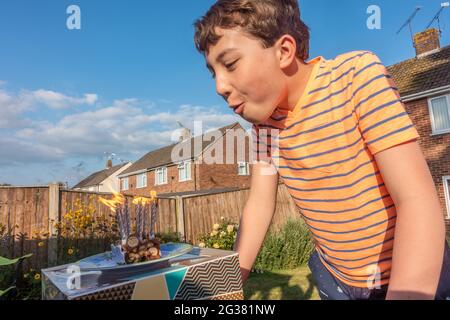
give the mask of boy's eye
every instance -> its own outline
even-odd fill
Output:
[[[236,60],[230,63],[226,64],[225,65],[226,69],[230,70],[230,71],[234,70],[234,68],[239,59]]]

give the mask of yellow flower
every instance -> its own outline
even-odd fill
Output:
[[[214,230],[215,231],[211,232],[211,237],[213,237],[217,235],[218,233],[218,231]]]
[[[219,230],[220,226],[219,224],[214,224],[213,226],[213,230]]]
[[[37,273],[34,277],[35,280],[40,280],[41,277],[39,273]]]
[[[234,226],[232,225],[228,225],[227,228],[228,233],[232,233],[234,230]]]
[[[40,247],[43,247],[44,246],[44,242],[42,241],[38,243],[39,248]]]
[[[71,255],[75,252],[74,251],[71,247],[70,249],[68,249],[67,253],[69,254],[67,255]]]
[[[213,248],[218,249],[220,248],[220,245],[217,243],[216,242],[213,246]]]
[[[223,230],[220,234],[220,237],[224,237],[226,234],[225,230],[224,232]]]
[[[226,218],[222,216],[221,216],[221,218],[220,218],[222,221]]]
[[[198,246],[201,248],[205,248],[205,243],[201,242],[201,244],[200,242]]]
[[[27,273],[23,275],[23,278],[28,278],[29,274]]]

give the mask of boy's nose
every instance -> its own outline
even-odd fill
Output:
[[[229,84],[222,78],[217,77],[216,80],[216,92],[221,96],[227,101],[231,93],[231,88]]]

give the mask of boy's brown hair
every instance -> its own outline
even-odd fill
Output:
[[[308,28],[300,18],[300,12],[297,0],[218,0],[203,17],[195,22],[195,35],[194,40],[198,51],[204,54],[208,51],[210,46],[216,44],[220,39],[215,30],[216,26],[225,29],[230,29],[238,27],[249,35],[254,37],[262,42],[262,45],[266,48],[271,48],[281,36],[288,34],[295,38],[297,45],[297,51],[296,56],[300,59],[304,61],[309,58],[309,42],[310,36]]]

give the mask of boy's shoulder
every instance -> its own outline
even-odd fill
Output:
[[[338,69],[342,66],[349,64],[349,65],[353,66],[359,63],[363,63],[367,61],[367,62],[378,58],[373,52],[366,50],[354,50],[356,51],[351,51],[337,55],[334,59],[327,60],[327,64],[334,70]]]

